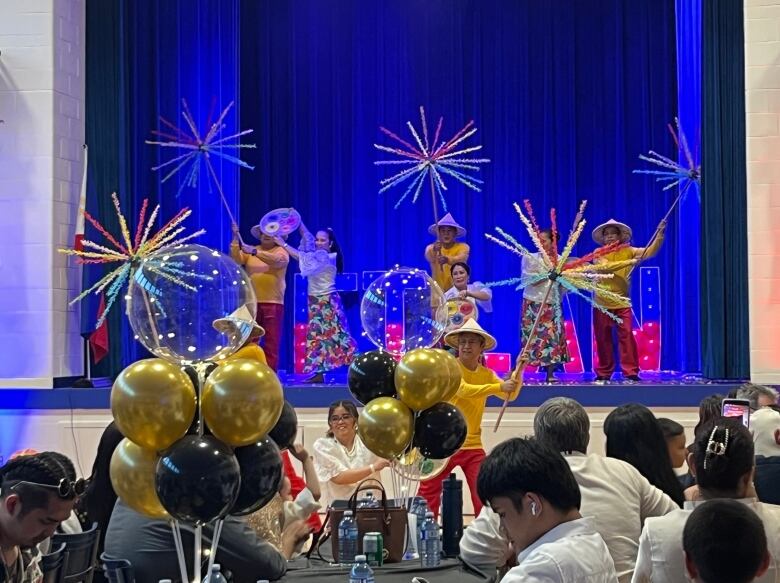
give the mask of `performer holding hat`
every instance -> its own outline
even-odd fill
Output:
[[[432,277],[439,285],[443,291],[449,290],[453,285],[451,270],[452,265],[459,262],[467,263],[470,250],[469,245],[464,242],[459,242],[455,240],[466,235],[466,230],[455,221],[451,214],[447,213],[441,220],[429,227],[429,233],[437,237],[437,241],[427,246],[425,250],[425,258],[430,264]]]
[[[285,249],[278,245],[274,238],[262,232],[259,224],[252,227],[251,234],[260,241],[260,245],[254,246],[239,242],[238,226],[233,223],[232,228],[234,236],[231,245],[231,257],[245,268],[253,284],[257,300],[257,322],[265,331],[264,339],[265,353],[268,365],[276,372],[279,361],[279,350],[284,317],[284,297],[286,286],[286,272],[289,261],[289,255]]]
[[[635,265],[627,265],[614,271],[614,277],[604,280],[605,287],[623,298],[619,301],[607,298],[597,292],[595,298],[597,303],[622,320],[620,324],[598,309],[593,310],[594,333],[599,361],[596,370],[596,383],[604,383],[610,380],[616,365],[614,358],[613,339],[613,328],[617,329],[619,356],[624,378],[632,382],[640,382],[638,351],[633,332],[633,317],[630,295],[630,276]],[[663,242],[666,222],[661,221],[651,242],[647,247],[625,247],[601,257],[596,263],[604,263],[610,261],[626,261],[633,260],[641,261],[656,256]],[[592,236],[594,241],[601,246],[617,242],[624,243],[630,242],[632,235],[631,227],[621,222],[611,219],[593,229]]]
[[[462,374],[462,382],[456,395],[451,399],[451,403],[458,407],[465,417],[467,426],[467,436],[462,448],[450,458],[446,467],[439,475],[421,483],[418,494],[426,499],[430,509],[437,515],[440,503],[443,482],[456,467],[462,467],[470,492],[475,515],[478,515],[482,507],[476,488],[476,481],[480,465],[485,458],[485,453],[481,438],[481,424],[487,398],[492,395],[504,399],[509,393],[509,399],[514,400],[519,394],[518,381],[513,378],[503,381],[490,369],[481,364],[482,354],[495,348],[497,344],[496,339],[482,328],[475,319],[469,319],[460,328],[445,335],[445,344],[458,349],[458,360]]]

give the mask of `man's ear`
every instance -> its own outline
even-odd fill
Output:
[[[692,476],[696,477],[696,473],[694,455],[692,452],[689,452],[686,457],[686,462],[690,472]]]
[[[13,493],[5,497],[2,501],[2,506],[9,515],[14,516],[18,514],[21,510],[22,505],[21,500],[18,494]]]

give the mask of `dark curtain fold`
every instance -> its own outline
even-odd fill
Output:
[[[702,178],[701,313],[703,374],[710,378],[740,379],[749,377],[749,352],[746,167],[743,4],[741,0],[703,1],[703,67]]]

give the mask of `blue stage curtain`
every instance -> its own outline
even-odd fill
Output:
[[[663,191],[651,178],[631,172],[644,164],[636,156],[651,149],[674,156],[676,150],[665,126],[677,113],[675,6],[674,0],[524,1],[492,0],[407,0],[366,2],[361,0],[266,2],[241,2],[241,97],[243,122],[258,131],[258,170],[241,175],[241,222],[244,233],[267,209],[295,205],[311,228],[332,226],[345,248],[347,271],[378,270],[397,264],[426,267],[422,254],[434,214],[427,189],[417,204],[392,209],[399,191],[377,195],[379,180],[390,173],[373,163],[384,156],[372,144],[389,142],[378,130],[380,124],[407,137],[406,120],[419,125],[418,106],[425,105],[430,125],[443,115],[447,137],[473,118],[480,131],[468,143],[485,145],[479,154],[492,160],[480,174],[486,182],[482,193],[474,193],[451,179],[447,195],[450,211],[469,231],[466,239],[471,246],[472,280],[499,280],[519,274],[519,260],[483,238],[497,224],[529,243],[510,204],[530,198],[540,216],[556,205],[562,231],[568,232],[580,199],[589,199],[588,227],[575,251],[580,256],[593,248],[589,228],[614,217],[633,226],[635,245],[645,245],[677,193]],[[662,266],[663,367],[698,371],[698,299],[687,290],[697,252],[686,237],[669,236],[660,256],[647,264]],[[493,315],[481,315],[480,322],[499,338],[498,350],[518,353],[520,295],[506,287],[496,290]],[[572,300],[586,367],[590,367],[590,310],[581,300]],[[285,345],[292,347],[292,311],[288,308]],[[670,234],[691,228],[672,219]],[[353,330],[360,325],[354,309],[351,314]]]
[[[230,224],[215,195],[205,185],[176,197],[177,184],[159,185],[160,176],[149,169],[167,155],[143,143],[162,115],[180,124],[180,99],[185,96],[202,124],[214,95],[220,108],[236,98],[241,116],[228,118],[228,128],[254,128],[258,149],[242,156],[257,169],[238,173],[231,165],[220,169],[229,201],[238,210],[244,234],[267,209],[295,205],[311,228],[332,226],[344,245],[347,271],[380,270],[395,264],[425,266],[422,255],[433,214],[428,193],[415,205],[392,209],[399,191],[378,196],[378,182],[389,173],[373,163],[382,156],[372,145],[387,142],[378,125],[404,134],[406,120],[418,123],[418,106],[425,105],[431,123],[444,115],[444,136],[450,136],[473,118],[480,131],[468,143],[485,145],[480,154],[493,160],[479,174],[486,184],[477,194],[449,179],[448,204],[456,219],[468,229],[474,280],[491,281],[518,275],[519,260],[486,240],[483,234],[501,225],[528,242],[510,204],[530,197],[540,216],[556,205],[562,230],[567,233],[580,199],[589,199],[588,227],[574,253],[582,255],[593,248],[589,228],[613,217],[633,226],[635,245],[645,245],[675,196],[632,170],[643,165],[636,156],[651,149],[673,156],[675,151],[665,125],[677,115],[675,0],[611,0],[542,2],[505,0],[288,1],[119,0],[115,23],[90,23],[114,27],[118,40],[102,34],[87,51],[116,50],[123,83],[118,96],[95,81],[88,90],[96,98],[119,100],[122,110],[92,121],[94,131],[116,131],[119,193],[133,215],[145,195],[163,203],[163,218],[189,203],[195,210],[190,228],[206,227],[205,244],[227,250]],[[660,256],[647,263],[662,267],[663,368],[697,370],[698,308],[686,294],[686,263],[681,257],[692,252],[681,238],[669,236]],[[493,313],[480,321],[499,338],[499,350],[517,353],[520,297],[515,291],[503,287],[496,291]],[[586,368],[590,367],[590,309],[577,299],[572,301]],[[289,292],[283,366],[289,369],[292,338],[292,296]],[[141,354],[122,317],[124,364]],[[358,332],[357,297],[347,298],[353,331]],[[670,234],[689,227],[672,221]],[[91,151],[91,164],[101,164],[99,154]]]
[[[704,1],[703,24],[703,81],[702,232],[702,279],[701,300],[703,373],[708,377],[736,379],[749,377],[749,347],[747,237],[747,201],[746,168],[743,5],[740,0]]]

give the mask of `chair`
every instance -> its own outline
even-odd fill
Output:
[[[66,546],[63,542],[52,552],[41,557],[41,566],[43,573],[43,583],[62,583],[65,571],[66,563],[66,556],[65,552]]]
[[[57,547],[63,543],[65,544],[66,566],[62,583],[92,583],[96,565],[97,551],[100,532],[96,523],[87,531],[82,533],[68,534],[55,534],[52,538],[52,547]]]
[[[103,569],[106,578],[109,583],[134,583],[134,573],[132,565],[127,559],[113,559],[107,556],[105,552],[100,556],[100,560],[103,565]]]

